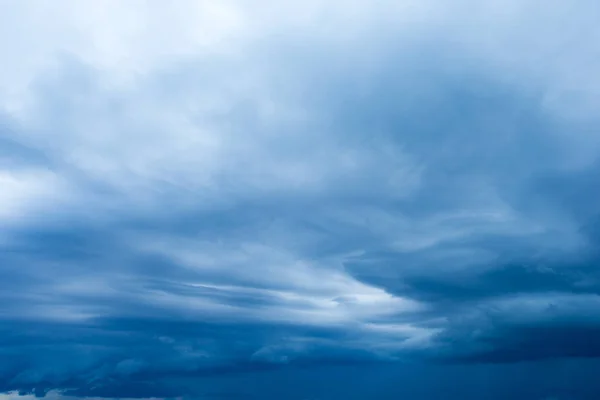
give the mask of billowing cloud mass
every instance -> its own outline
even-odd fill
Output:
[[[487,0],[278,1],[270,0],[97,0],[3,1],[0,5],[0,391],[0,398],[117,398],[406,399],[597,399],[600,387],[593,373],[600,368],[600,77],[600,4],[596,1]]]

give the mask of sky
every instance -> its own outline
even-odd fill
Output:
[[[148,399],[266,399],[549,400],[598,399],[600,393],[600,288],[600,5],[596,0],[471,0],[174,0],[0,0],[0,400]]]

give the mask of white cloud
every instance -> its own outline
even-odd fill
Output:
[[[345,54],[325,62],[365,63],[357,57],[374,58],[384,49],[365,51],[377,36],[392,46],[409,49],[412,43],[443,39],[451,44],[456,60],[483,64],[499,73],[511,72],[525,86],[540,87],[554,103],[565,90],[587,97],[596,85],[578,79],[573,81],[566,75],[593,76],[580,69],[590,63],[580,59],[590,52],[575,49],[572,56],[544,62],[557,49],[554,30],[566,23],[570,40],[584,47],[578,39],[584,32],[573,23],[559,19],[564,15],[580,15],[583,8],[558,5],[547,7],[536,1],[480,4],[461,0],[452,7],[434,1],[365,3],[361,1],[324,3],[315,1],[283,3],[268,1],[180,2],[134,1],[125,3],[107,0],[84,6],[79,2],[68,0],[29,6],[24,2],[3,4],[5,39],[0,45],[0,52],[8,55],[0,87],[5,109],[31,130],[45,133],[21,138],[56,154],[95,179],[106,182],[131,195],[133,203],[142,204],[163,188],[212,188],[234,180],[239,190],[269,187],[281,190],[291,185],[306,192],[368,167],[372,161],[357,156],[338,142],[325,139],[331,132],[323,131],[321,118],[304,100],[275,86],[269,53],[259,56],[253,54],[281,36],[303,37],[307,44]],[[78,77],[61,71],[65,54],[90,68],[91,76]],[[578,164],[598,139],[595,135],[581,138],[571,162]],[[194,73],[187,73],[182,83],[169,74],[186,73],[179,65],[190,63]],[[395,181],[401,193],[407,186],[404,165]],[[288,153],[279,146],[285,142],[297,144],[294,153]],[[253,114],[258,120],[232,121],[244,116],[234,110]],[[177,87],[166,91],[161,80],[168,80]],[[28,39],[17,47],[10,37]],[[591,33],[598,30],[586,25],[582,26]],[[349,34],[354,40],[336,40]],[[385,160],[374,160],[387,169]],[[350,59],[345,58],[348,53],[358,53]]]
[[[600,102],[597,48],[599,29],[589,16],[596,7],[592,2],[490,1],[281,1],[269,0],[175,1],[12,1],[0,4],[0,109],[17,128],[0,134],[48,157],[48,168],[30,166],[0,170],[0,230],[2,246],[23,245],[22,266],[17,280],[48,279],[13,295],[20,306],[2,306],[2,317],[79,323],[100,316],[128,316],[162,311],[181,320],[245,321],[346,329],[356,335],[342,344],[387,353],[428,345],[443,324],[424,328],[423,315],[434,306],[399,293],[409,285],[403,278],[477,274],[496,267],[502,248],[488,237],[505,239],[527,254],[583,253],[588,243],[577,219],[551,202],[529,203],[531,181],[542,175],[588,168],[599,156],[600,137],[594,129],[581,129],[596,118],[594,111]],[[529,127],[500,112],[489,117],[437,89],[447,77],[426,72],[438,68],[458,86],[484,78],[532,101],[537,117],[548,117],[549,125],[574,128],[539,133],[544,139],[527,141]],[[550,301],[561,301],[566,314],[598,303],[595,297],[562,297],[547,293],[537,298],[529,294],[493,299],[489,307],[531,318],[545,313]],[[88,231],[56,240],[69,249],[56,255],[32,238],[11,228],[24,223],[39,228],[67,229],[70,222],[102,233],[75,250],[68,245]],[[306,348],[301,345],[266,345],[256,356],[285,357]],[[477,119],[477,125],[436,126],[430,137],[423,126],[438,120]],[[393,253],[394,259],[373,265],[368,262],[384,252]],[[543,142],[556,147],[556,154],[532,148]],[[357,260],[365,263],[360,275],[348,265]],[[58,260],[63,252],[84,260]],[[176,233],[171,224],[194,225]],[[527,115],[532,110],[510,109],[510,113]],[[152,261],[165,261],[158,273]],[[195,234],[201,224],[205,235]]]
[[[0,394],[0,400],[32,400],[39,399],[39,397],[32,395],[20,395],[16,392],[12,392],[7,394]],[[69,396],[62,395],[59,391],[49,391],[44,398],[48,400],[74,400],[78,399],[77,397]],[[86,399],[91,400],[106,400],[109,398],[99,397],[86,397]],[[159,400],[159,398],[136,398],[136,400]],[[134,399],[128,398],[119,398],[122,400],[132,400]]]
[[[4,227],[27,220],[31,222],[48,217],[44,214],[51,211],[66,200],[63,195],[67,185],[61,177],[51,171],[30,169],[32,170],[8,171],[0,170],[0,220]]]
[[[415,301],[391,295],[382,289],[365,284],[348,275],[337,263],[303,259],[278,249],[255,243],[222,243],[218,244],[202,241],[162,239],[136,241],[144,244],[143,248],[153,254],[167,256],[176,264],[190,269],[198,275],[197,281],[180,282],[194,288],[209,289],[228,296],[269,297],[271,305],[259,307],[243,304],[226,304],[221,300],[214,302],[204,296],[161,293],[159,298],[152,292],[147,299],[183,311],[195,309],[201,315],[207,311],[221,313],[228,318],[324,325],[355,323],[365,323],[374,318],[422,311],[424,306]],[[224,284],[218,282],[236,282],[233,284]]]

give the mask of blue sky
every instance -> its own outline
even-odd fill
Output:
[[[593,1],[487,0],[307,1],[235,0],[31,1],[0,2],[0,259],[0,394],[0,399],[148,398],[373,399],[593,399],[600,390],[594,375],[600,355],[600,74],[600,5]]]

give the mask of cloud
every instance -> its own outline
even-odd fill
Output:
[[[558,359],[580,372],[597,357],[600,221],[598,164],[600,149],[596,112],[600,85],[595,79],[598,29],[592,17],[599,6],[586,0],[573,5],[535,1],[367,2],[180,1],[171,5],[157,1],[99,1],[85,7],[68,0],[47,4],[7,3],[0,6],[0,51],[7,57],[0,74],[0,358],[0,391],[83,397],[171,397],[223,392],[222,381],[299,373],[296,385],[321,370],[333,377],[349,368],[358,376],[372,366],[389,378],[413,368],[438,379],[444,374],[503,372],[491,386],[512,380],[517,362],[528,363],[538,383],[548,359]],[[537,397],[588,392],[573,383],[557,389],[541,385]],[[408,384],[403,395],[436,397]],[[231,396],[269,391],[259,383]],[[521,384],[519,393],[503,394],[512,398],[532,398]],[[203,380],[199,387],[180,382],[191,377]],[[382,397],[363,387],[355,395]],[[342,387],[322,394],[341,397]],[[469,385],[470,396],[483,396]]]

